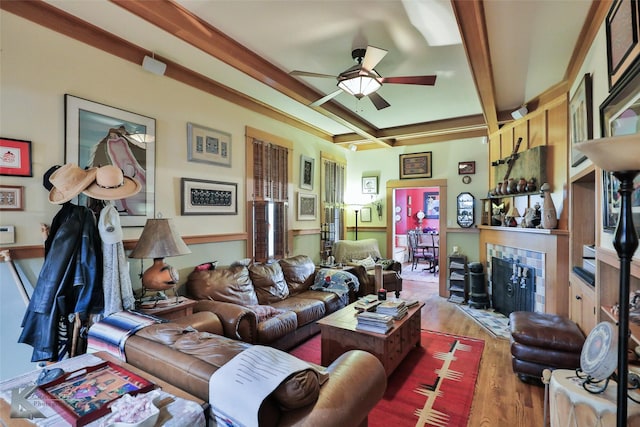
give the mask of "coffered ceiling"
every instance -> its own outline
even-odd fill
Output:
[[[183,78],[188,72],[214,82],[239,103],[285,120],[338,144],[356,144],[359,149],[412,144],[485,135],[498,129],[500,123],[510,119],[510,112],[527,103],[534,109],[536,97],[550,89],[566,90],[566,83],[577,71],[575,65],[586,52],[584,42],[594,32],[610,2],[593,2],[586,0],[453,0],[167,0],[145,1],[117,0],[75,1],[48,0],[44,3],[124,40],[168,63],[166,78]],[[378,111],[366,97],[360,100],[343,92],[320,106],[308,105],[337,89],[335,79],[291,76],[293,70],[336,75],[355,64],[351,56],[351,49],[371,45],[389,51],[375,68],[382,77],[437,74],[435,86],[422,86],[384,83],[378,92],[391,106]],[[2,8],[12,11],[7,2],[2,2]]]

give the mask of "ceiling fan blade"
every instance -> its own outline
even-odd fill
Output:
[[[342,89],[338,89],[338,90],[323,97],[318,100],[312,103],[308,105],[312,107],[317,107],[330,100],[339,94],[343,92]]]
[[[361,64],[362,68],[366,70],[371,71],[384,57],[387,53],[387,51],[373,46],[367,46],[366,52]]]
[[[368,96],[378,111],[379,110],[380,110],[390,106],[390,104],[376,92],[374,92],[368,95]]]
[[[426,75],[424,76],[416,76],[394,77],[383,77],[378,80],[382,83],[402,84],[425,85],[435,85],[437,75]]]
[[[289,73],[290,75],[295,76],[313,77],[326,78],[331,78],[336,79],[336,75],[332,75],[317,73],[303,71],[295,70]]]

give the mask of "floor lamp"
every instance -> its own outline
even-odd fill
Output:
[[[619,218],[614,236],[613,244],[620,260],[618,339],[618,353],[617,416],[617,427],[627,426],[628,364],[629,312],[630,270],[632,257],[638,246],[638,238],[633,222],[631,201],[633,189],[633,181],[640,171],[640,135],[626,135],[593,140],[578,144],[574,147],[584,154],[597,166],[606,171],[612,172],[620,182],[619,192],[621,201]]]
[[[356,209],[354,210],[355,214],[355,240],[358,240],[358,215],[359,209]]]

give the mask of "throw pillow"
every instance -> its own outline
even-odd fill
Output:
[[[249,274],[257,295],[259,303],[267,305],[279,301],[286,299],[289,295],[289,290],[284,278],[284,274],[278,262],[270,264],[254,264],[249,267]]]
[[[393,265],[395,261],[392,259],[379,259],[377,262],[377,263],[382,265],[384,271],[385,270],[390,270]]]
[[[360,260],[354,259],[352,259],[352,263],[363,266],[366,270],[369,270],[375,268],[375,262],[371,256],[367,256],[369,257]]]

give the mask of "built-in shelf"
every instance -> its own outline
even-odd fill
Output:
[[[479,225],[478,228],[481,229],[501,231],[523,233],[541,234],[548,235],[569,235],[569,230],[551,229],[532,228],[518,227],[492,226],[483,225]]]

